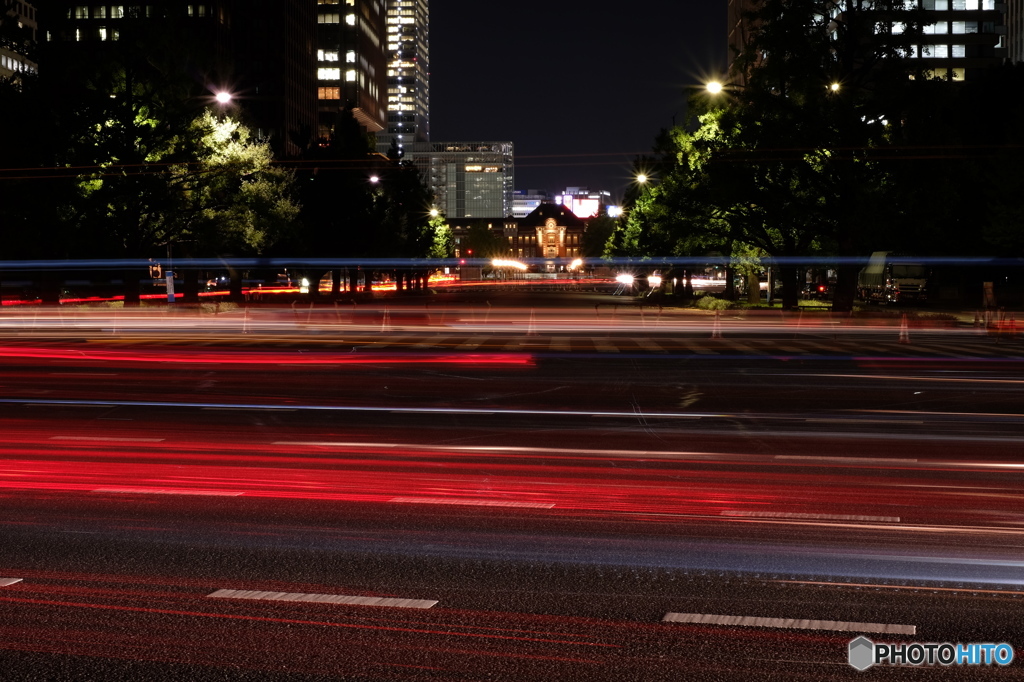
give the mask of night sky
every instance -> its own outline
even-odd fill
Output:
[[[589,0],[430,0],[431,141],[512,141],[515,146],[515,189],[539,188],[557,192],[572,185],[607,190],[618,196],[629,180],[632,158],[649,153],[658,131],[685,119],[685,87],[703,82],[708,75],[720,73],[726,64],[726,0],[638,0],[614,3]]]

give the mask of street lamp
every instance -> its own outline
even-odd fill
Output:
[[[645,173],[641,173],[636,176],[636,181],[640,184],[644,184],[648,181],[648,177]]]
[[[705,84],[705,88],[707,92],[713,95],[721,93],[724,87],[722,83],[718,81],[711,81]]]
[[[215,99],[217,103],[223,106],[228,104],[232,101],[233,97],[229,92],[223,91],[218,91],[215,95]]]

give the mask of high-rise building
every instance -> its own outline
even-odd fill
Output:
[[[357,120],[368,133],[377,133],[385,130],[387,123],[386,99],[387,93],[385,46],[385,0],[317,0],[317,95],[319,114],[318,138],[323,141],[331,136],[339,111],[349,107]]]
[[[46,35],[40,57],[40,70],[59,71],[71,63],[117,53],[123,44],[132,43],[134,49],[151,50],[153,60],[164,61],[173,56],[195,81],[195,87],[229,92],[247,122],[262,139],[268,139],[280,157],[297,157],[310,142],[317,128],[316,87],[315,6],[304,0],[208,0],[200,5],[186,0],[171,0],[145,5],[81,5],[79,0],[52,0],[39,8],[39,25]],[[139,39],[139,35],[161,35],[161,44],[146,45]]]
[[[874,24],[875,30],[892,36],[892,40],[906,47],[908,54],[927,74],[956,81],[971,79],[978,70],[1000,65],[1007,56],[1007,41],[1006,6],[994,0],[919,0],[921,9],[926,12],[926,20],[922,27],[922,35],[912,41],[902,34],[902,26],[884,20],[884,15]],[[729,0],[728,42],[731,54],[742,52],[751,36],[752,24],[745,15],[751,10],[750,0]],[[848,5],[855,3],[864,11],[871,11],[872,4],[866,0],[842,0],[833,4],[834,19],[839,22]],[[734,74],[742,80],[744,74]],[[1022,0],[1017,0],[1018,9]]]
[[[1024,0],[1008,0],[1006,17],[1008,58],[1012,63],[1024,62]]]
[[[422,142],[406,145],[404,159],[414,163],[435,196],[436,207],[449,218],[479,217],[504,218],[512,215],[513,188],[513,144],[509,142]]]
[[[378,151],[386,154],[393,141],[401,150],[416,142],[428,142],[430,138],[429,125],[429,9],[427,0],[387,0],[386,29],[387,73],[387,101],[388,119],[386,132],[378,136]]]
[[[0,0],[0,78],[16,77],[20,74],[37,72],[37,65],[31,56],[37,37],[36,9],[32,4],[23,0]]]

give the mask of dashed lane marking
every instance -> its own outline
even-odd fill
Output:
[[[439,602],[435,600],[356,596],[306,593],[293,593],[247,590],[220,589],[208,595],[208,598],[240,599],[253,600],[299,602],[325,603],[347,605],[372,606],[400,608],[429,609]]]
[[[820,630],[851,632],[862,632],[916,635],[916,626],[912,625],[834,621],[746,616],[736,616],[707,614],[671,613],[664,615],[663,622],[668,622],[774,628]]]

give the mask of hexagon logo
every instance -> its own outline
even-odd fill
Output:
[[[859,637],[851,641],[848,646],[848,661],[850,665],[859,671],[863,671],[874,665],[874,643],[870,640],[863,636]]]

